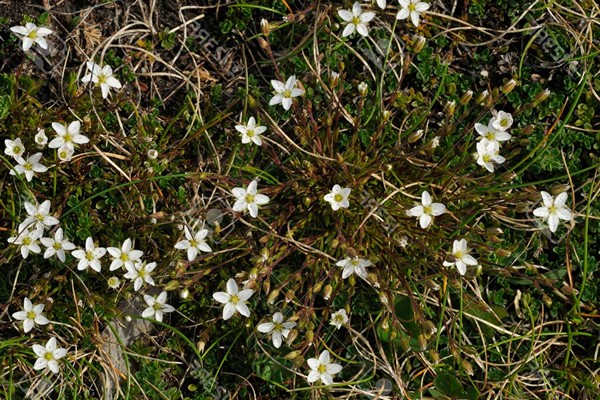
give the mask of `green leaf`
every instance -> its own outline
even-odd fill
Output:
[[[459,380],[453,375],[449,373],[444,372],[439,374],[438,374],[434,381],[435,388],[443,393],[448,396],[455,397],[464,396],[465,392],[463,387]]]
[[[0,95],[0,120],[4,119],[5,118],[9,115],[11,100],[10,96],[6,95],[2,95],[1,97]]]

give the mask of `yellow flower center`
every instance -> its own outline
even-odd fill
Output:
[[[341,202],[343,201],[343,197],[340,193],[334,195],[334,201],[337,202]]]
[[[489,163],[490,161],[490,155],[487,155],[487,154],[482,157],[482,158],[485,163]]]
[[[255,136],[255,133],[253,129],[248,129],[246,133],[247,136],[251,138]]]
[[[56,250],[60,250],[62,247],[60,243],[59,242],[55,242],[52,247]]]
[[[67,142],[72,142],[73,138],[71,134],[67,132],[64,137],[64,141]]]
[[[98,85],[100,85],[106,83],[107,79],[107,76],[103,74],[99,74],[98,77]]]
[[[327,370],[327,366],[323,364],[319,364],[318,368],[317,366],[317,371],[321,374],[325,373]]]
[[[276,331],[280,331],[284,328],[283,327],[282,323],[276,323],[278,322],[274,323],[274,327],[273,330]]]
[[[557,208],[553,205],[549,207],[548,208],[548,213],[551,214],[556,214],[557,212]]]
[[[424,214],[426,214],[430,215],[432,212],[432,207],[430,206],[424,206],[423,208],[424,210]]]
[[[457,251],[454,255],[456,259],[461,260],[463,258],[464,254],[462,251]]]
[[[48,361],[50,361],[54,359],[52,352],[46,352],[44,356],[44,360],[45,359]]]
[[[250,203],[254,203],[255,199],[255,196],[251,194],[247,194],[245,197],[245,201],[250,204]]]
[[[27,246],[31,244],[32,242],[31,238],[29,237],[25,237],[23,240],[23,245]]]
[[[85,257],[88,261],[90,261],[94,260],[94,256],[93,252],[89,251],[87,251]]]
[[[43,222],[44,220],[44,215],[40,213],[36,213],[38,214],[35,214],[35,219],[39,220],[37,221]]]
[[[28,311],[27,314],[27,319],[31,319],[31,320],[35,319],[36,315],[34,311],[32,310],[33,311]]]
[[[508,121],[507,119],[503,119],[500,121],[500,125],[504,127],[506,127],[508,125]]]
[[[486,135],[486,138],[491,141],[492,140],[494,140],[495,136],[496,135],[492,132],[488,132]]]
[[[13,153],[16,154],[20,154],[22,151],[21,147],[17,146],[14,146],[13,149]]]
[[[282,96],[286,98],[290,98],[291,96],[291,90],[287,89],[282,93]]]
[[[154,303],[153,305],[153,309],[157,311],[160,310],[161,310],[162,306],[160,303]]]
[[[120,258],[121,261],[125,262],[129,260],[129,257],[127,253],[121,253]]]
[[[230,303],[234,305],[237,305],[240,301],[239,297],[237,296],[239,295],[231,295],[230,299]]]
[[[37,37],[37,32],[38,31],[34,30],[30,32],[29,32],[27,36],[29,38],[33,40],[35,40]]]
[[[31,171],[33,169],[33,165],[29,162],[26,162],[24,166],[24,169],[28,171]]]
[[[352,24],[357,25],[361,23],[360,18],[356,16],[354,16],[352,20]]]
[[[339,314],[334,317],[335,322],[342,323],[344,323],[344,319],[342,315],[340,314]]]
[[[412,12],[416,11],[416,5],[414,3],[410,3],[412,4],[409,4],[408,8],[410,12]]]

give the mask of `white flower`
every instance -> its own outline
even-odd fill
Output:
[[[13,142],[13,140],[6,139],[5,141],[5,145],[6,147],[4,151],[5,154],[12,157],[16,159],[21,158],[25,151],[25,148],[20,138],[16,138]]]
[[[368,274],[365,268],[371,266],[372,264],[370,261],[359,258],[349,258],[344,259],[337,262],[336,265],[337,266],[343,267],[342,278],[345,279],[354,273],[360,277],[366,280]]]
[[[480,123],[475,123],[475,129],[483,139],[482,142],[487,142],[485,141],[494,142],[500,142],[509,140],[512,137],[509,133],[502,130],[499,130],[494,127],[496,120],[495,119],[491,119],[488,124],[488,127]]]
[[[417,0],[399,0],[400,6],[402,7],[398,13],[396,18],[400,20],[410,17],[411,21],[415,27],[419,27],[419,20],[422,12],[427,10],[431,7],[428,3]]]
[[[10,175],[22,174],[24,173],[28,182],[30,182],[36,172],[41,173],[45,172],[49,169],[40,163],[40,160],[42,156],[42,153],[37,153],[25,159],[22,157],[16,158],[17,163],[10,172]]]
[[[26,26],[15,26],[10,28],[11,31],[20,36],[22,42],[23,50],[26,51],[31,48],[34,43],[37,43],[41,48],[46,49],[49,47],[44,37],[48,35],[53,33],[53,31],[47,28],[42,27],[38,27],[32,23],[26,23]]]
[[[20,245],[21,256],[25,259],[27,258],[30,252],[36,253],[40,253],[41,249],[38,243],[38,240],[41,236],[43,232],[39,229],[25,228],[21,230],[20,229],[16,237],[11,237],[7,240],[10,244]]]
[[[572,213],[565,205],[569,195],[565,192],[559,194],[555,199],[548,193],[542,190],[541,194],[543,202],[543,206],[535,209],[533,212],[534,216],[540,217],[547,221],[551,232],[555,232],[558,226],[559,220],[572,221],[573,217]]]
[[[38,129],[38,131],[34,138],[35,142],[40,146],[43,147],[48,143],[48,139],[46,135],[45,136],[45,131],[42,129]]]
[[[329,352],[325,349],[320,355],[318,359],[314,358],[310,358],[306,361],[311,369],[308,376],[308,382],[311,383],[318,381],[320,379],[324,385],[333,385],[333,375],[337,374],[342,370],[342,366],[335,363],[331,363],[330,358]]]
[[[172,312],[176,309],[168,304],[166,304],[167,295],[167,291],[163,291],[156,297],[148,295],[144,295],[144,299],[149,307],[144,310],[141,317],[148,318],[153,318],[157,321],[162,322],[164,313],[168,313]]]
[[[230,278],[227,282],[226,287],[227,292],[217,292],[213,294],[213,298],[224,305],[223,314],[223,319],[226,320],[230,319],[236,311],[246,317],[250,317],[250,311],[245,302],[253,295],[254,291],[251,289],[246,289],[239,291],[236,283],[234,279]]]
[[[247,189],[237,188],[232,189],[232,194],[236,197],[236,201],[233,206],[233,210],[237,212],[241,212],[247,209],[252,217],[256,218],[258,214],[258,206],[266,204],[270,201],[268,196],[260,194],[257,194],[257,181],[253,180],[248,186]]]
[[[348,321],[348,317],[345,309],[340,309],[331,315],[331,319],[330,324],[336,326],[337,329],[340,329],[342,325],[345,325]]]
[[[86,75],[82,78],[82,83],[87,83],[91,81],[101,88],[102,96],[104,98],[108,98],[109,90],[112,88],[118,89],[122,87],[121,83],[113,76],[113,72],[111,67],[107,65],[103,67],[93,62],[86,62],[86,65],[90,73]]]
[[[503,111],[499,111],[496,117],[492,119],[492,127],[497,130],[501,131],[505,131],[507,130],[511,127],[513,123],[513,119],[511,114]]]
[[[477,164],[483,166],[490,172],[494,172],[495,168],[493,163],[501,164],[505,161],[504,157],[499,155],[499,143],[496,141],[488,141],[482,140],[476,144],[477,150]]]
[[[454,240],[453,244],[452,255],[456,261],[452,262],[444,261],[443,264],[445,266],[450,266],[455,265],[461,275],[465,275],[466,271],[466,266],[469,265],[473,266],[479,264],[475,258],[468,254],[470,250],[468,249],[466,239],[462,239],[460,240]]]
[[[65,262],[66,256],[64,251],[69,251],[74,250],[76,246],[63,237],[63,228],[58,228],[53,238],[42,237],[40,240],[43,245],[47,247],[47,248],[44,254],[45,259],[49,258],[55,255],[58,257],[60,261]]]
[[[55,138],[49,143],[49,148],[60,148],[64,146],[74,149],[74,144],[85,144],[89,142],[89,139],[85,136],[79,133],[80,131],[80,121],[73,121],[66,127],[65,125],[55,122],[51,124],[53,128],[59,136]]]
[[[257,330],[262,333],[271,334],[273,343],[276,348],[280,347],[282,343],[282,339],[288,337],[290,330],[294,328],[298,324],[295,322],[283,322],[283,316],[281,312],[276,312],[272,318],[272,322],[261,323],[257,326]]]
[[[432,199],[427,191],[423,191],[422,196],[421,205],[416,206],[407,211],[407,215],[412,216],[419,218],[419,222],[422,229],[426,229],[430,225],[432,221],[434,216],[438,216],[443,214],[447,211],[445,205],[441,203],[432,203]]]
[[[146,264],[146,262],[139,262],[135,264],[126,264],[127,273],[124,276],[124,278],[134,281],[134,290],[137,291],[141,288],[142,284],[145,282],[150,285],[154,285],[154,282],[150,274],[156,267],[156,262]]]
[[[143,251],[132,249],[132,240],[128,237],[124,242],[121,248],[109,247],[106,249],[113,258],[113,260],[109,268],[110,272],[120,268],[124,267],[129,270],[129,267],[133,267],[135,263],[141,262],[141,258],[143,255]]]
[[[51,203],[50,200],[46,200],[41,204],[37,207],[32,204],[28,202],[24,202],[24,206],[28,216],[19,226],[19,230],[25,227],[33,226],[37,229],[43,230],[50,227],[58,224],[60,222],[54,217],[50,215],[49,216]]]
[[[248,121],[247,125],[236,125],[234,128],[242,134],[242,143],[246,144],[252,142],[261,147],[262,143],[261,134],[267,130],[267,126],[256,126],[256,122],[254,117],[250,117]]]
[[[62,146],[57,150],[57,153],[59,160],[64,161],[69,161],[71,160],[73,155],[74,155],[74,147],[66,144]]]
[[[23,321],[23,329],[25,333],[29,332],[34,328],[35,324],[41,325],[45,325],[49,323],[49,321],[42,313],[44,308],[44,304],[38,304],[34,306],[29,299],[25,296],[24,303],[24,310],[15,313],[11,316],[17,320]]]
[[[275,96],[270,100],[269,105],[275,105],[281,103],[285,110],[289,110],[291,107],[293,98],[300,96],[304,94],[304,90],[296,87],[296,78],[293,74],[287,80],[285,84],[283,82],[276,80],[271,80],[271,84],[276,92]]]
[[[356,31],[363,36],[368,36],[368,29],[367,25],[375,16],[375,12],[362,12],[360,2],[355,2],[352,7],[352,11],[346,10],[338,10],[338,14],[347,24],[342,34],[343,37],[348,37]]]
[[[86,240],[85,250],[80,249],[72,251],[72,255],[79,260],[78,267],[77,265],[78,270],[84,270],[89,267],[100,273],[101,269],[101,264],[99,259],[103,257],[106,253],[107,249],[100,247],[96,247],[92,238],[88,237]]]
[[[205,239],[209,233],[207,229],[202,229],[192,235],[186,226],[184,229],[186,239],[176,243],[174,247],[181,250],[187,250],[188,261],[192,261],[196,258],[197,254],[201,251],[207,252],[211,252],[212,250],[208,244],[206,243]]]
[[[47,343],[45,347],[37,344],[33,344],[32,348],[35,354],[39,357],[36,361],[33,368],[36,370],[43,370],[47,368],[51,370],[54,374],[59,372],[59,368],[57,360],[61,359],[66,355],[67,351],[66,349],[57,347],[57,343],[56,338],[52,337]]]
[[[377,0],[377,4],[381,9],[385,9],[386,5],[386,0]]]
[[[328,194],[324,196],[324,200],[330,203],[333,210],[336,211],[340,208],[349,208],[349,202],[348,198],[351,192],[351,188],[343,188],[337,184],[333,186],[332,191]]]

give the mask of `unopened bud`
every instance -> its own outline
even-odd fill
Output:
[[[270,291],[270,281],[271,280],[267,279],[263,282],[262,286],[263,292],[268,295]]]
[[[175,290],[179,288],[180,285],[179,281],[175,280],[171,280],[171,281],[167,283],[167,284],[164,288],[164,290],[169,291]]]
[[[267,303],[269,304],[273,304],[278,296],[280,292],[279,289],[274,289],[274,290],[270,292],[267,298]]]
[[[314,331],[312,330],[307,330],[305,334],[305,338],[307,343],[312,343],[314,339]]]
[[[501,89],[504,94],[507,94],[511,92],[517,85],[517,81],[513,79],[511,79],[502,86],[502,89]]]
[[[298,351],[292,351],[284,356],[283,358],[288,360],[292,360],[299,356],[300,354],[300,352]]]
[[[545,89],[544,91],[537,94],[534,98],[534,102],[536,103],[540,103],[544,101],[550,96],[551,92],[549,89]]]
[[[260,47],[264,49],[264,50],[268,50],[269,48],[268,42],[263,38],[261,37],[259,37],[258,40]]]
[[[473,369],[471,363],[464,359],[461,361],[461,365],[462,369],[463,370],[470,376],[472,376],[474,372],[473,373]]]
[[[382,114],[382,120],[383,122],[387,122],[390,118],[391,116],[391,112],[388,110],[384,110]]]
[[[478,105],[485,105],[486,102],[488,98],[489,94],[488,90],[485,90],[479,94],[475,101]]]
[[[440,359],[440,357],[438,353],[433,349],[431,349],[430,351],[429,349],[429,354],[430,358],[433,363],[439,363]]]
[[[313,293],[315,293],[315,294],[319,292],[322,288],[322,283],[320,282],[315,285],[314,285],[313,289]]]
[[[424,132],[423,128],[412,133],[408,136],[408,141],[409,143],[413,143],[417,141],[423,136]]]
[[[512,253],[513,252],[500,248],[495,251],[495,254],[500,257],[509,257]]]
[[[473,91],[471,90],[469,90],[460,98],[460,102],[463,106],[464,105],[468,104],[470,100],[471,100],[473,95]]]
[[[550,193],[554,196],[556,196],[560,194],[569,190],[570,189],[570,185],[568,184],[555,184],[550,187]]]
[[[330,297],[332,292],[332,286],[328,284],[327,286],[326,284],[323,294],[323,296],[325,300],[329,300]]]
[[[330,84],[332,88],[336,88],[339,83],[339,73],[337,72],[331,72],[330,75]]]
[[[189,290],[186,288],[185,288],[180,291],[179,295],[181,299],[185,300],[189,298],[190,294]]]
[[[403,350],[406,351],[410,350],[410,340],[408,336],[402,336],[400,339],[400,345]]]
[[[290,345],[298,336],[298,330],[294,329],[290,330],[286,339],[287,344]]]
[[[264,36],[267,37],[270,35],[271,30],[269,22],[265,19],[263,18],[260,23],[261,25],[261,30]]]
[[[295,296],[294,297],[294,292],[290,290],[291,291],[286,292],[285,299],[285,300],[288,304]]]
[[[366,83],[365,82],[361,82],[358,86],[358,90],[360,95],[364,97],[367,95],[368,91],[368,87]]]
[[[426,350],[428,342],[424,335],[419,335],[417,339],[421,350]]]
[[[157,159],[158,155],[158,151],[154,149],[151,149],[147,151],[147,155],[148,159],[153,160]]]
[[[426,43],[426,39],[422,36],[418,36],[414,38],[413,52],[416,54],[420,53],[423,49]]]
[[[446,105],[446,111],[449,116],[451,116],[454,114],[456,106],[456,103],[453,99],[452,101],[448,101]]]

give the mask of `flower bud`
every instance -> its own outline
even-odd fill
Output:
[[[295,296],[293,291],[289,290],[290,291],[286,292],[285,299],[286,303],[289,303]]]
[[[167,284],[164,288],[164,290],[169,291],[171,291],[179,288],[179,281],[175,280],[171,280],[171,281],[167,283]]]
[[[147,151],[147,156],[149,160],[153,160],[157,159],[158,155],[158,151],[154,149],[151,149]]]
[[[488,90],[485,90],[479,94],[475,101],[478,105],[485,105],[489,96],[489,94]]]
[[[267,298],[267,303],[269,304],[273,304],[278,296],[280,292],[279,289],[273,289],[269,294]]]
[[[556,196],[560,194],[569,190],[570,189],[570,185],[568,184],[555,184],[550,187],[550,193],[554,196]]]
[[[333,70],[330,74],[330,82],[331,88],[336,88],[339,83],[339,73],[337,72],[333,72]]]
[[[501,89],[504,94],[508,94],[509,93],[517,86],[517,82],[515,79],[511,79],[503,85]]]
[[[263,18],[260,23],[261,25],[261,30],[264,36],[267,37],[270,35],[271,30],[269,22],[265,19]]]
[[[439,363],[440,359],[440,357],[438,353],[433,349],[431,349],[430,351],[429,349],[429,354],[430,358],[433,363]]]
[[[423,351],[426,350],[428,342],[424,335],[420,334],[417,339],[421,350]]]
[[[464,359],[461,361],[461,365],[462,369],[463,370],[470,376],[472,376],[474,374],[473,369],[471,363]]]
[[[424,132],[423,128],[418,130],[412,133],[408,136],[408,141],[409,143],[413,143],[417,141],[423,136]]]
[[[512,253],[513,252],[500,248],[495,251],[495,254],[500,257],[509,257]]]
[[[384,110],[382,114],[382,120],[383,122],[387,122],[390,118],[391,116],[391,112],[388,110]]]
[[[307,330],[305,334],[305,338],[307,343],[312,343],[314,339],[314,331],[312,330]]]
[[[544,101],[550,96],[551,92],[549,89],[545,89],[544,91],[537,94],[534,98],[534,102],[536,103],[540,103]]]
[[[190,294],[189,290],[186,288],[185,288],[180,291],[179,295],[182,300],[185,300],[189,298]]]
[[[268,50],[269,48],[268,42],[263,38],[261,37],[259,37],[258,40],[260,47],[264,49],[264,50]]]
[[[460,98],[460,102],[463,106],[464,105],[468,104],[470,100],[471,100],[473,95],[473,91],[471,90],[469,90]]]
[[[323,283],[319,282],[318,283],[314,285],[313,289],[313,293],[315,293],[315,294],[319,292],[322,288],[322,284]]]
[[[449,117],[450,116],[454,115],[454,114],[456,106],[456,103],[453,99],[452,101],[448,101],[446,104],[446,111]]]
[[[262,286],[263,292],[268,295],[270,291],[270,281],[271,280],[267,279],[263,282]]]
[[[300,352],[298,351],[292,351],[284,356],[283,358],[287,360],[292,360],[299,356],[300,354]]]
[[[416,54],[420,53],[423,49],[426,43],[426,39],[422,36],[417,36],[414,38],[413,51]]]
[[[363,97],[364,97],[367,95],[368,91],[368,87],[366,83],[365,82],[361,82],[358,86],[358,90],[360,95]]]
[[[286,342],[289,346],[298,336],[298,330],[296,329],[292,329],[288,334],[287,339],[286,337]]]
[[[328,284],[327,286],[326,284],[323,294],[323,296],[325,300],[329,300],[330,297],[332,292],[332,286]]]

